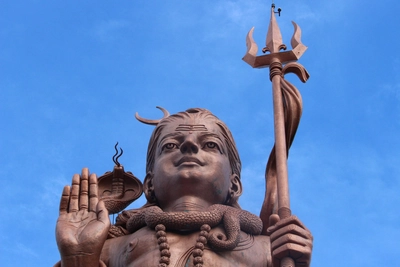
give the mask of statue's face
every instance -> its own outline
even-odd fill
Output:
[[[227,154],[227,149],[223,137],[220,132],[218,127],[213,120],[179,119],[166,125],[161,134],[157,146],[153,171],[153,184],[156,197],[161,207],[166,203],[173,201],[182,196],[187,196],[200,197],[211,204],[222,204],[226,201],[231,183],[232,172]]]

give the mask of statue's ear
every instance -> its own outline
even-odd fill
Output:
[[[239,198],[242,193],[242,185],[239,176],[235,174],[232,174],[231,179],[231,184],[227,198],[226,205],[232,206],[236,208],[240,208],[238,201]]]
[[[148,201],[148,202],[153,203],[156,201],[155,196],[153,182],[153,176],[152,172],[148,172],[146,175],[143,185],[143,189],[145,196]]]
[[[230,197],[236,200],[236,202],[241,195],[242,193],[242,186],[241,181],[238,175],[236,174],[232,174],[231,179],[231,186],[229,192],[230,190]]]

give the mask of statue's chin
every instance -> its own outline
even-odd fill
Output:
[[[192,182],[199,180],[201,180],[201,179],[204,174],[199,167],[200,166],[190,166],[188,167],[180,168],[177,173],[177,177],[184,182],[186,181],[184,180],[188,180]]]

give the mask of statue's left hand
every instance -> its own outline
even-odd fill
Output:
[[[61,266],[98,266],[100,258],[101,251],[107,237],[108,231],[110,227],[110,221],[108,217],[108,212],[102,201],[98,201],[98,195],[97,178],[95,174],[89,175],[89,170],[84,168],[81,175],[75,174],[73,177],[71,186],[65,186],[62,195],[56,229],[56,238],[61,257]]]
[[[297,267],[307,267],[310,265],[313,242],[313,238],[310,232],[296,216],[291,216],[285,219],[279,220],[279,216],[274,214],[270,218],[270,222],[272,226],[267,229],[267,233],[270,237],[273,262],[273,267],[280,267],[280,260],[285,257],[289,257],[293,259]]]

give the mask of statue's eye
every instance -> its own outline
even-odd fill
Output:
[[[216,143],[212,142],[207,142],[205,145],[206,147],[211,149],[218,148],[218,145]]]
[[[168,150],[174,149],[177,148],[177,145],[173,143],[168,143],[164,145],[162,149],[163,150],[167,149]]]

